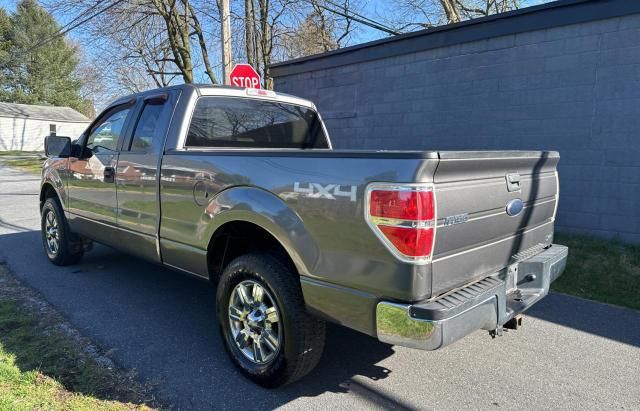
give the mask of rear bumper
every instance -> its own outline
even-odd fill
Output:
[[[378,339],[387,343],[425,350],[437,350],[477,330],[494,331],[518,314],[523,312],[545,296],[548,292],[550,285],[564,270],[569,249],[561,245],[553,245],[541,253],[511,266],[495,275],[473,283],[432,300],[415,304],[401,304],[384,301],[378,302],[376,310],[376,326]]]

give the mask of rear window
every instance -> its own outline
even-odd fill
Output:
[[[202,97],[197,102],[191,122],[187,138],[186,145],[192,147],[297,148],[301,149],[314,148],[328,148],[327,140],[316,112],[306,107],[276,102],[228,97]]]

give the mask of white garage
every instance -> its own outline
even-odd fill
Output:
[[[68,107],[60,107],[32,105],[9,103],[0,103],[0,151],[16,150],[33,151],[42,151],[44,147],[44,139],[46,135],[54,134],[76,138],[84,131],[90,121],[86,116]]]

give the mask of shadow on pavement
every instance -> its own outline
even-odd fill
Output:
[[[23,232],[30,231],[30,229],[29,228],[14,224],[8,222],[0,218],[0,228],[6,229],[19,232]]]
[[[326,392],[350,392],[379,407],[398,409],[411,408],[401,400],[368,388],[351,378],[376,380],[386,378],[391,371],[375,364],[395,353],[391,347],[365,335],[334,325],[328,327],[325,351],[319,366],[302,381],[275,391],[264,390],[249,382],[237,372],[226,356],[214,319],[213,289],[205,282],[180,275],[174,272],[101,246],[86,255],[80,264],[69,267],[57,267],[48,263],[41,249],[39,231],[0,235],[0,253],[17,276],[39,291],[84,334],[91,338],[114,358],[117,363],[133,368],[146,380],[157,386],[160,399],[178,408],[200,409],[224,406],[251,408],[273,408],[304,396],[314,397]]]
[[[112,354],[117,363],[133,368],[146,380],[156,385],[160,397],[165,402],[179,408],[199,409],[225,406],[249,408],[273,408],[302,397],[314,397],[327,392],[348,392],[381,408],[412,408],[402,400],[364,386],[357,381],[385,379],[392,371],[376,364],[395,353],[391,347],[365,335],[334,325],[328,327],[326,348],[320,364],[311,374],[299,382],[279,390],[268,391],[255,386],[240,375],[226,357],[214,318],[213,289],[205,282],[180,275],[174,272],[102,246],[87,254],[80,264],[69,267],[55,267],[47,261],[41,249],[39,231],[0,235],[0,253],[19,278],[38,290],[83,333]],[[528,315],[634,346],[640,346],[640,330],[637,312],[554,293],[528,311]]]
[[[634,346],[640,347],[640,313],[630,309],[603,304],[596,304],[588,300],[554,292],[546,296],[544,300],[527,311],[526,315],[599,336]]]

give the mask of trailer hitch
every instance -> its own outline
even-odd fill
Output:
[[[488,331],[490,335],[493,339],[497,336],[503,336],[503,331],[506,332],[510,330],[516,330],[522,326],[523,315],[519,314],[514,317],[502,325],[498,325],[495,330]]]
[[[520,327],[522,326],[523,316],[524,315],[517,315],[511,319],[504,324],[504,329],[516,330]]]

